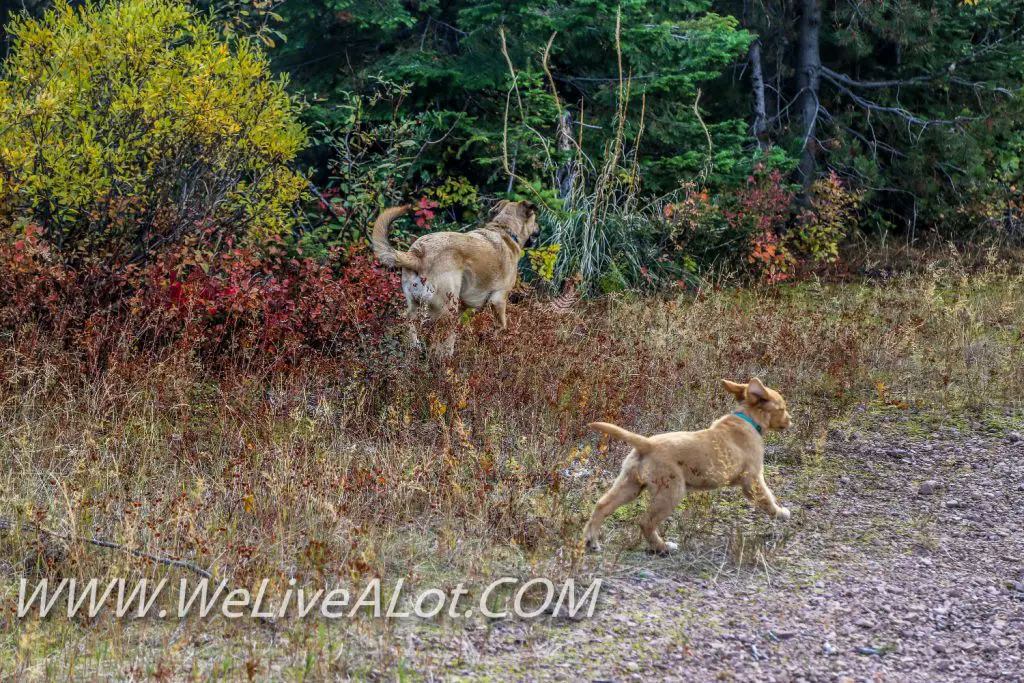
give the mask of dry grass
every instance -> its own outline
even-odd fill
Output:
[[[596,571],[575,545],[589,507],[621,463],[622,445],[606,446],[584,430],[587,421],[604,418],[642,432],[700,427],[730,407],[716,378],[758,375],[787,395],[797,428],[770,439],[775,458],[807,472],[822,471],[821,443],[830,423],[857,404],[955,417],[1020,406],[1024,374],[1024,277],[994,263],[982,272],[966,273],[955,265],[881,282],[834,285],[810,284],[755,291],[709,291],[667,299],[612,298],[558,316],[531,302],[512,307],[508,332],[494,335],[487,315],[475,316],[461,332],[456,362],[439,372],[406,358],[385,384],[324,362],[270,375],[216,375],[181,358],[112,367],[103,377],[74,377],[10,349],[4,354],[0,409],[0,514],[75,537],[96,536],[188,560],[239,586],[252,586],[266,576],[282,587],[292,576],[307,584],[358,583],[372,576],[442,587],[486,576],[516,574],[578,575]],[[180,576],[182,571],[76,542],[43,551],[37,534],[23,531],[0,537],[0,677],[64,678],[219,676],[235,680],[265,673],[284,678],[413,674],[400,653],[408,629],[364,619],[337,625],[308,620],[268,629],[248,621],[122,622],[111,619],[18,621],[13,612],[21,576]],[[695,533],[685,546],[698,553],[711,496],[696,500]],[[736,537],[727,550],[735,567],[751,563],[746,540]],[[627,509],[622,520],[608,523],[612,547],[630,534]],[[425,632],[457,637],[457,629],[441,619],[441,631],[423,624]]]

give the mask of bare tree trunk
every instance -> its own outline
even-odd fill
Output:
[[[767,126],[767,117],[765,95],[765,88],[763,72],[762,45],[759,34],[749,48],[748,58],[751,70],[751,82],[754,105],[754,118],[751,129],[752,134],[761,149],[765,149],[768,141],[764,138]],[[743,7],[742,27],[752,32],[757,33],[752,25],[750,0],[744,0]]]
[[[818,97],[821,71],[821,63],[819,43],[821,18],[818,0],[800,0],[801,10],[798,33],[797,79],[799,109],[803,131],[803,142],[802,153],[798,171],[800,180],[805,188],[813,181],[816,169],[815,151],[816,147],[815,130],[819,109],[819,101]]]
[[[767,118],[765,98],[765,88],[763,75],[761,43],[759,38],[751,44],[749,51],[749,60],[751,68],[751,81],[754,104],[754,120],[752,126],[752,133],[758,144],[763,150],[768,146],[765,137],[767,125]]]
[[[11,18],[11,7],[13,0],[0,0],[0,60],[6,60],[9,52],[9,36],[7,30],[7,25]]]
[[[571,154],[556,173],[557,195],[560,199],[569,200],[576,177],[576,159],[573,151],[572,114],[567,107],[558,121],[556,145],[559,152]]]

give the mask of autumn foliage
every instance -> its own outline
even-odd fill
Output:
[[[54,255],[74,264],[139,262],[215,225],[240,241],[287,234],[294,223],[294,206],[306,190],[306,180],[292,168],[297,154],[306,145],[306,135],[284,81],[271,74],[266,56],[249,40],[227,45],[207,21],[182,4],[168,0],[131,0],[74,7],[61,0],[39,20],[19,16],[6,28],[13,44],[0,81],[0,227],[17,231],[29,222],[39,227],[38,237],[55,248]]]
[[[291,252],[282,243],[272,242],[260,249],[234,246],[217,253],[207,253],[189,242],[159,255],[149,265],[125,267],[116,271],[98,266],[74,269],[59,261],[36,227],[31,225],[20,240],[0,247],[0,325],[12,335],[14,343],[91,370],[100,370],[111,362],[143,354],[164,355],[177,352],[215,366],[225,361],[255,363],[264,368],[323,353],[374,363],[389,346],[400,288],[396,274],[382,269],[368,252],[356,250],[336,254],[337,268]]]

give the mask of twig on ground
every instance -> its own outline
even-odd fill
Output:
[[[18,528],[22,530],[37,533],[45,537],[61,540],[68,543],[74,540],[80,540],[95,546],[122,551],[131,555],[169,566],[173,566],[187,569],[207,579],[213,579],[212,573],[187,561],[156,555],[122,545],[109,540],[94,538],[74,538],[28,523],[19,524],[7,517],[0,517],[0,531],[8,531]]]

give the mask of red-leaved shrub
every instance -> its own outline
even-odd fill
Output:
[[[158,255],[150,264],[74,269],[54,259],[35,227],[30,226],[21,239],[0,246],[0,328],[10,339],[38,351],[44,348],[86,363],[91,371],[104,367],[112,354],[169,351],[190,353],[209,363],[230,359],[276,365],[312,353],[328,353],[372,362],[389,348],[400,287],[398,275],[379,266],[366,251],[355,249],[331,254],[336,267],[291,253],[282,243],[271,243],[260,248],[230,246],[214,254],[188,242]]]
[[[732,228],[750,233],[750,250],[747,259],[758,271],[763,280],[771,284],[788,278],[794,258],[785,247],[783,237],[784,230],[791,217],[794,196],[792,191],[785,186],[781,172],[777,168],[766,174],[760,165],[747,180],[746,185],[738,191],[733,202],[722,212]]]

